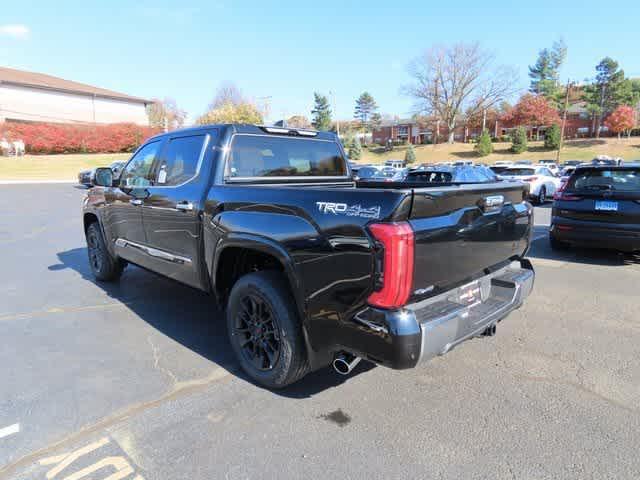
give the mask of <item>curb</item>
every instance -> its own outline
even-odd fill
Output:
[[[0,185],[10,185],[31,184],[70,184],[77,183],[77,180],[0,180]]]

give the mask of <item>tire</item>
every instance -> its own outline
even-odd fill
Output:
[[[545,186],[541,186],[540,190],[537,197],[536,202],[539,205],[543,205],[546,201],[546,188]]]
[[[550,245],[551,249],[557,251],[565,250],[569,249],[570,245],[568,243],[560,241],[552,235],[549,236]]]
[[[86,238],[89,263],[94,277],[99,281],[115,281],[119,279],[125,267],[125,262],[112,256],[106,247],[105,241],[100,227],[98,222],[93,222],[88,227],[86,233]]]
[[[230,343],[241,366],[248,376],[258,384],[271,389],[282,388],[301,379],[309,370],[308,361],[299,316],[288,285],[282,274],[272,271],[264,271],[247,274],[241,277],[232,288],[227,305],[227,324]]]

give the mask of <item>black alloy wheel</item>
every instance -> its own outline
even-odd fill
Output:
[[[277,364],[280,355],[281,345],[278,326],[274,314],[267,302],[255,293],[251,293],[242,299],[240,306],[235,319],[235,332],[239,339],[239,345],[243,356],[257,369],[261,371],[272,370]]]

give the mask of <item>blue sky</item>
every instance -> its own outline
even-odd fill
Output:
[[[339,118],[351,119],[355,98],[365,89],[375,97],[382,113],[409,115],[413,102],[399,91],[409,80],[405,65],[432,44],[477,41],[496,54],[497,62],[517,68],[523,90],[528,86],[527,65],[534,63],[538,51],[562,36],[568,46],[568,57],[561,77],[580,81],[594,75],[594,66],[606,54],[618,60],[628,75],[640,77],[639,33],[640,2],[542,1],[494,4],[496,8],[478,1],[432,2],[406,0],[401,2],[381,1],[355,2],[326,0],[321,2],[229,0],[166,2],[113,0],[100,2],[62,1],[3,2],[0,12],[0,65],[42,72],[143,97],[173,97],[193,118],[204,111],[221,82],[235,82],[248,97],[270,97],[272,119],[299,113],[310,116],[313,91],[334,92]]]

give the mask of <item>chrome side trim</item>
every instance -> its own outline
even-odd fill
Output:
[[[165,251],[120,238],[115,240],[115,244],[117,247],[124,248],[130,247],[141,251],[152,257],[158,258],[182,265],[191,265],[192,261],[190,258],[174,255]]]

